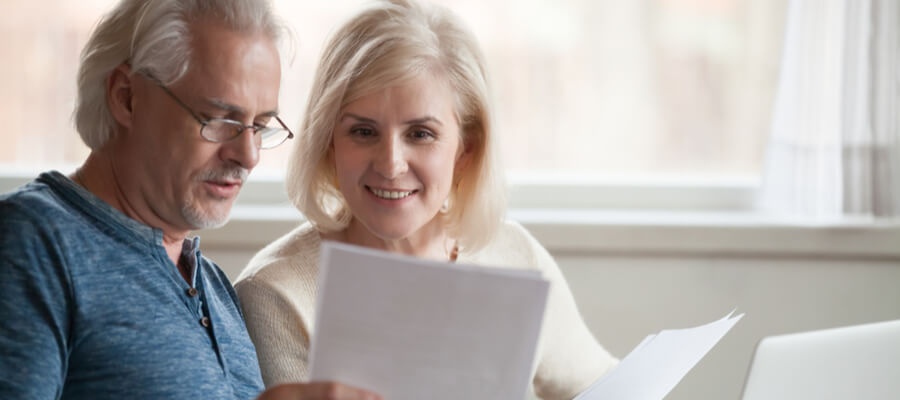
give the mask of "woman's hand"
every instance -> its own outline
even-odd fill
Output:
[[[263,392],[256,400],[364,400],[382,400],[381,397],[373,393],[338,383],[334,382],[314,382],[310,383],[301,383],[281,384],[273,387]]]

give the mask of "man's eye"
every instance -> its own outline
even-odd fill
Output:
[[[256,130],[263,129],[269,126],[269,124],[273,121],[269,120],[263,120],[259,121],[254,121],[253,126]]]

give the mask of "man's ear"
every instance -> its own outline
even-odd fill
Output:
[[[123,63],[111,72],[106,81],[106,90],[108,107],[112,115],[118,124],[126,128],[131,128],[133,116],[133,85],[130,65]]]

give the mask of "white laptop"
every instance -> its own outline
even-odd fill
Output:
[[[796,400],[859,399],[863,400],[900,399],[900,320],[768,337],[758,343],[748,375],[743,394],[743,400]]]

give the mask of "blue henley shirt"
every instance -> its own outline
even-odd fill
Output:
[[[264,389],[255,350],[247,332],[234,290],[224,273],[197,249],[198,239],[185,239],[182,256],[193,269],[191,286],[182,277],[162,246],[162,232],[124,215],[55,170],[14,191],[0,195],[0,399],[250,399]]]

